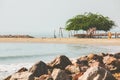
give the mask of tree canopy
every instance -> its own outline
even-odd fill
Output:
[[[66,28],[65,26],[66,30],[89,30],[87,29],[95,27],[97,29],[95,30],[100,30],[109,31],[114,25],[115,27],[115,25],[114,21],[110,20],[109,17],[104,17],[103,15],[99,14],[87,13],[83,13],[85,14],[78,15],[70,19],[66,22]]]

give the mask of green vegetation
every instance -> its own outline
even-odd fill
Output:
[[[93,28],[93,27],[97,29],[95,30],[99,30],[108,31],[112,28],[114,27],[112,26],[116,26],[115,25],[114,21],[110,20],[109,17],[104,17],[103,15],[99,14],[87,13],[83,13],[85,14],[78,15],[70,19],[66,22],[66,28],[65,26],[66,30],[70,31],[71,30],[79,31],[77,30],[83,30],[87,31],[89,28]]]

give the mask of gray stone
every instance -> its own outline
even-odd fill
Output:
[[[29,72],[34,73],[32,74],[36,77],[42,76],[40,75],[47,74],[48,73],[48,69],[46,64],[44,62],[40,61],[38,62],[29,69]]]
[[[54,60],[50,63],[48,65],[54,68],[66,69],[64,68],[67,67],[67,66],[72,64],[68,57],[67,57],[63,55],[60,55],[62,56],[57,56],[59,57],[55,58],[55,60]]]

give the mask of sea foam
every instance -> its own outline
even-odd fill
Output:
[[[2,80],[6,77],[18,71],[20,68],[25,67],[29,69],[33,63],[17,63],[13,64],[0,64],[0,80]]]

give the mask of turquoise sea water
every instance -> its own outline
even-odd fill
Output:
[[[22,67],[26,67],[28,68],[34,63],[41,60],[45,62],[49,62],[53,60],[56,56],[61,55],[65,55],[70,58],[77,58],[81,56],[86,55],[90,53],[100,53],[104,52],[105,53],[109,52],[111,53],[115,52],[119,52],[120,48],[120,46],[97,46],[89,45],[73,44],[59,44],[43,43],[0,43],[0,80],[1,80],[6,76],[7,76],[12,73],[13,73],[18,70],[18,69]]]
[[[72,44],[58,44],[42,43],[0,43],[0,63],[6,64],[11,63],[16,63],[21,62],[19,63],[29,62],[33,62],[41,60],[46,61],[53,60],[51,59],[59,55],[65,55],[69,57],[69,58],[73,58],[78,57],[84,55],[86,55],[90,53],[97,53],[106,52],[110,52],[113,50],[108,48],[103,48],[100,46],[92,46],[88,45]]]

